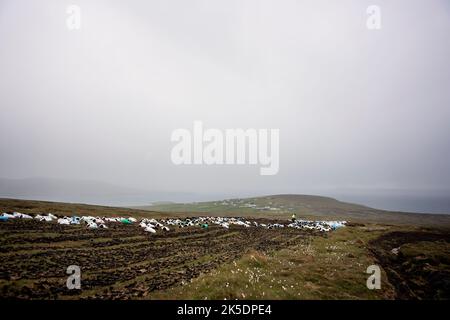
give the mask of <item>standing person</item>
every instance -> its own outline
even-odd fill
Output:
[[[295,213],[293,213],[291,218],[292,222],[295,222],[296,218],[296,217]]]

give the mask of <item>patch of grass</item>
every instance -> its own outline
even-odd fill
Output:
[[[224,265],[208,274],[202,275],[189,283],[151,294],[150,298],[163,299],[312,299],[388,299],[393,298],[394,292],[392,287],[387,281],[386,274],[382,273],[382,290],[369,290],[366,286],[367,277],[366,270],[369,265],[376,264],[364,245],[371,239],[379,236],[382,231],[376,231],[369,233],[358,227],[347,227],[332,233],[327,237],[315,237],[303,244],[281,250],[270,254],[266,254],[256,251],[250,251],[240,259],[229,264]]]
[[[421,242],[408,243],[400,247],[400,253],[405,257],[428,258],[432,260],[436,263],[442,263],[450,265],[450,246],[447,242],[441,241],[437,241],[433,242],[429,241],[419,241]]]

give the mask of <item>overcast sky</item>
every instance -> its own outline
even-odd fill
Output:
[[[295,193],[325,193],[331,190],[409,190],[444,193],[450,189],[450,4],[449,0],[385,1],[217,0],[99,1],[0,0],[0,177],[13,178],[38,177],[97,180],[124,186],[163,191],[248,194]],[[276,176],[259,176],[259,166],[175,166],[170,159],[172,131],[178,128],[192,129],[194,120],[201,120],[206,128],[275,128],[280,130],[280,170]],[[81,7],[81,30],[68,30],[66,9],[71,3]],[[381,8],[381,30],[369,30],[366,25],[368,6],[374,4]]]

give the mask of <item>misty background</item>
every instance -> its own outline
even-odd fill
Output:
[[[141,205],[156,201],[192,201],[286,193],[327,195],[384,209],[450,213],[450,4],[447,0],[347,1],[256,0],[198,1],[167,0],[149,1],[101,1],[0,0],[0,196],[117,205]],[[280,129],[280,170],[276,176],[259,176],[259,167],[250,165],[176,166],[170,160],[172,130],[180,128],[192,129],[194,120],[202,120],[205,128],[275,128]],[[81,30],[68,30],[66,7],[72,4],[81,7]],[[369,30],[366,26],[368,6],[376,4],[381,8],[381,30]]]

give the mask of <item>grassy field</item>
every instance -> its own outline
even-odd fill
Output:
[[[285,248],[270,254],[254,251],[247,252],[241,259],[225,265],[208,274],[202,275],[186,285],[174,287],[162,292],[155,292],[150,297],[160,299],[336,299],[450,299],[450,252],[449,234],[444,231],[418,230],[409,228],[400,228],[391,226],[361,225],[341,229],[324,237],[313,237],[310,241]],[[367,275],[366,270],[369,265],[379,265],[382,270],[380,290],[369,290],[366,285]],[[389,238],[396,233],[400,233],[410,239],[395,239],[388,248],[378,240],[384,237]],[[392,254],[392,248],[401,246],[399,255]],[[420,240],[434,237],[436,241],[426,242]]]
[[[377,217],[371,216],[365,220],[355,211],[351,211],[355,217],[346,227],[327,233],[290,229],[268,229],[232,226],[229,230],[216,226],[204,230],[196,226],[172,230],[165,233],[147,234],[137,225],[110,224],[110,229],[87,230],[84,226],[65,226],[50,222],[15,220],[0,223],[0,297],[27,299],[76,299],[83,298],[106,299],[450,299],[450,225],[445,216],[423,215],[421,223],[413,224],[420,218],[414,217],[400,221],[402,214],[389,219],[383,217],[377,222],[372,221]],[[4,212],[18,211],[31,214],[51,212],[58,215],[134,216],[141,217],[194,216],[203,213],[192,210],[175,213],[85,205],[4,199],[0,201],[0,209]],[[332,208],[333,200],[309,202],[304,199],[303,206],[311,209],[309,217],[322,218],[329,215],[336,220],[340,210],[356,210],[356,206],[348,204]],[[250,216],[261,222],[270,219],[285,223],[291,213],[267,209],[249,213],[236,208],[229,214]],[[65,283],[67,278],[66,269],[71,264],[80,265],[82,272],[82,290],[67,290]],[[374,264],[379,265],[382,271],[381,290],[370,290],[366,287],[367,267]],[[293,202],[282,204],[266,201],[255,205],[295,207]],[[301,211],[296,211],[298,219],[302,217]],[[222,206],[236,207],[229,203]],[[208,212],[216,216],[220,212]]]
[[[376,264],[376,260],[370,254],[367,249],[367,243],[390,229],[384,228],[370,233],[362,227],[351,227],[338,230],[325,237],[311,237],[308,241],[285,248],[268,254],[257,251],[249,251],[242,258],[222,266],[210,273],[202,276],[183,286],[178,286],[162,292],[156,292],[150,297],[161,299],[274,299],[393,299],[395,295],[394,289],[387,279],[386,275],[382,274],[382,290],[369,290],[366,286],[366,269],[369,265]]]

